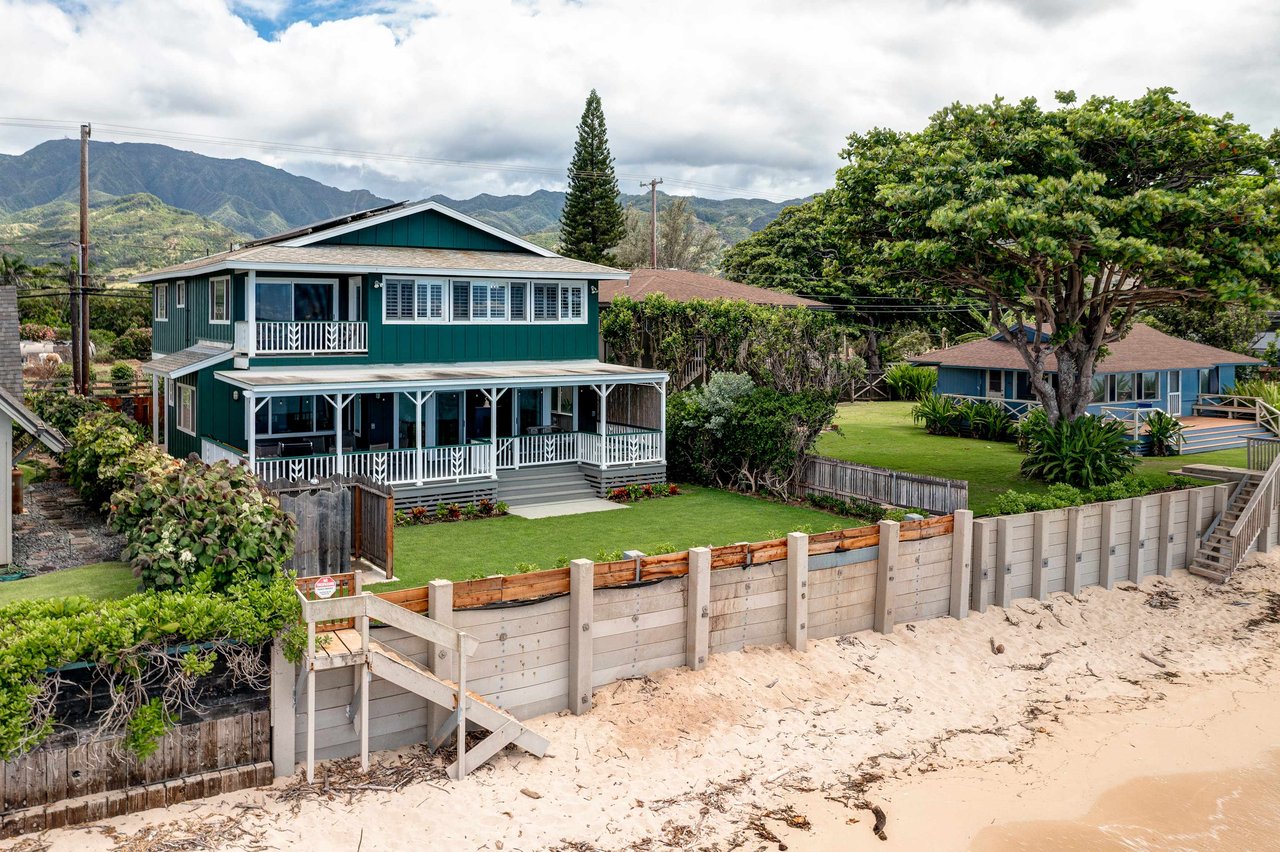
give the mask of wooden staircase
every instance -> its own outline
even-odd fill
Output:
[[[356,690],[347,714],[360,735],[361,767],[368,769],[369,688],[372,677],[380,677],[451,712],[441,726],[429,736],[428,745],[433,751],[453,737],[458,757],[447,769],[450,777],[460,780],[509,745],[516,745],[541,758],[549,748],[549,742],[502,709],[466,688],[466,661],[480,644],[474,637],[367,593],[311,601],[299,592],[308,637],[301,681],[305,680],[307,702],[306,766],[308,781],[314,779],[315,729],[315,671],[344,667],[354,667]],[[456,662],[457,680],[446,680],[413,659],[368,636],[371,619],[431,642],[435,647],[453,649]],[[490,732],[468,751],[466,737],[469,724]],[[329,642],[317,643],[318,623],[331,626],[320,630],[329,636]]]
[[[1262,473],[1250,473],[1239,481],[1222,513],[1215,519],[1201,540],[1195,558],[1189,568],[1190,573],[1221,583],[1228,579],[1254,540],[1242,541],[1234,538],[1232,532],[1237,523],[1248,509],[1264,477]]]

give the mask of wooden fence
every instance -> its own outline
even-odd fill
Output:
[[[967,507],[968,482],[895,471],[814,455],[809,461],[800,484],[803,493],[823,495],[846,500],[856,499],[905,508],[918,508],[932,514],[947,514]]]
[[[99,820],[271,783],[273,773],[270,761],[271,731],[267,709],[178,726],[163,738],[155,753],[141,762],[124,753],[123,736],[54,747],[42,747],[0,766],[0,838]]]
[[[285,567],[303,577],[344,573],[352,569],[352,559],[364,559],[384,572],[388,580],[393,579],[394,547],[394,496],[392,490],[364,477],[334,477],[312,482],[288,480],[268,483],[267,487],[279,494],[283,509],[296,517],[297,529],[294,555]]]
[[[1280,439],[1270,438],[1257,438],[1249,437],[1247,441],[1247,465],[1250,470],[1261,471],[1266,471],[1280,454]]]

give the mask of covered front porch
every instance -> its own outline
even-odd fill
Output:
[[[244,390],[246,447],[240,448],[205,439],[201,454],[210,461],[223,457],[246,460],[264,481],[316,479],[336,475],[358,475],[399,488],[497,480],[499,471],[574,464],[592,468],[599,480],[601,472],[665,464],[665,374],[594,363],[524,365],[471,367],[410,367],[369,370],[327,370],[313,384],[303,368],[281,371],[239,371],[218,374],[218,378]]]

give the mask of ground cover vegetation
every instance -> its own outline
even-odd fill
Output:
[[[89,663],[113,703],[97,724],[101,732],[124,732],[133,753],[145,758],[180,711],[191,705],[194,686],[222,660],[242,679],[259,680],[266,675],[256,647],[279,635],[291,659],[299,656],[298,608],[291,578],[281,569],[292,550],[294,525],[275,497],[260,486],[247,468],[168,458],[138,435],[135,424],[93,401],[42,393],[31,400],[36,411],[67,434],[72,444],[65,458],[73,484],[90,501],[109,493],[112,527],[127,537],[125,556],[142,591],[117,600],[93,600],[83,595],[10,601],[0,604],[0,756],[11,757],[39,744],[53,730],[53,708],[62,680],[58,670],[73,663]],[[95,566],[118,576],[111,566]]]
[[[394,515],[395,526],[406,526],[453,522],[503,516],[508,514],[508,504],[501,501],[495,502],[486,498],[472,503],[463,504],[453,503],[440,503],[432,510],[422,507],[415,507],[405,511],[397,510]]]
[[[815,389],[838,390],[863,373],[864,366],[858,358],[846,359],[843,354],[844,330],[837,319],[829,313],[755,305],[731,300],[692,300],[681,303],[658,293],[638,301],[623,297],[616,300],[601,315],[601,334],[613,357],[621,363],[637,365],[648,359],[654,368],[680,373],[704,349],[708,373],[731,372],[747,374],[755,384],[788,393]],[[653,341],[652,350],[644,351],[648,341]]]
[[[1052,422],[1085,416],[1096,363],[1144,312],[1189,302],[1265,307],[1280,282],[1280,135],[1265,139],[1234,119],[1200,114],[1168,89],[1154,89],[1131,101],[1098,96],[1079,103],[1072,92],[1059,93],[1057,109],[1044,109],[1034,100],[945,107],[919,133],[879,129],[850,135],[835,187],[728,252],[726,268],[759,268],[761,278],[788,289],[826,287],[853,303],[895,295],[939,303],[978,302],[998,329],[1013,341],[1030,373],[1032,389]],[[1050,355],[1056,360],[1057,382],[1051,386],[1044,371]],[[1017,326],[1035,329],[1034,333],[1012,333]]]

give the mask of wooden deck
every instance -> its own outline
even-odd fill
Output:
[[[1237,426],[1251,421],[1244,418],[1239,418],[1204,416],[1188,416],[1179,418],[1179,422],[1183,425],[1184,431],[1189,432],[1199,429],[1210,429]]]

